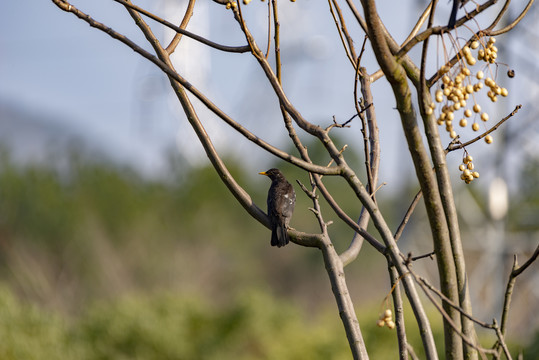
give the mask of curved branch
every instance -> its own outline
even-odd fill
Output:
[[[438,26],[436,27],[430,27],[421,33],[413,37],[403,44],[403,45],[400,49],[396,54],[399,58],[408,53],[413,47],[419,43],[424,41],[432,35],[441,35],[448,32],[447,26]],[[499,0],[490,0],[485,3],[481,5],[471,12],[467,14],[456,22],[457,27],[461,25],[468,20],[473,18],[477,15],[496,3]]]
[[[192,16],[196,0],[189,0],[189,2],[185,13],[181,23],[180,24],[179,28],[183,30],[186,28],[189,21]],[[183,34],[177,32],[173,39],[170,43],[165,50],[166,50],[169,55],[173,53],[175,50],[181,39]]]
[[[268,228],[271,227],[268,216],[258,207],[254,203],[249,195],[236,181],[230,173],[214,147],[209,136],[203,126],[182,85],[171,76],[169,76],[170,82],[183,108],[188,119],[205,150],[207,155],[219,176],[229,190],[251,216]],[[170,69],[174,71],[172,63],[169,55],[161,46],[149,27],[142,19],[137,12],[127,7],[130,14],[141,29],[148,41],[154,48],[160,60],[164,62]],[[314,247],[321,247],[323,235],[319,234],[309,234],[293,230],[288,230],[292,241],[303,246]]]
[[[368,190],[373,196],[378,180],[380,157],[380,150],[379,133],[371,89],[371,83],[370,78],[366,74],[366,68],[359,68],[359,61],[358,61],[356,74],[356,78],[354,92],[354,99],[357,113],[362,119],[366,164],[365,164],[368,176]],[[363,242],[363,238],[360,233],[356,231],[348,248],[344,252],[340,254],[342,262],[346,265],[353,261],[359,255]],[[369,213],[363,205],[357,224],[359,228],[366,229],[370,219]],[[357,77],[359,77],[363,99],[363,109],[359,109],[357,98]],[[366,113],[366,122],[365,120],[362,111]],[[368,140],[366,133],[368,127]]]
[[[203,37],[190,32],[181,28],[129,2],[124,0],[113,0],[154,20],[177,32],[177,33],[182,34],[192,39],[200,42],[211,47],[221,51],[237,53],[243,53],[251,51],[248,45],[242,46],[228,46],[219,44],[211,41]],[[67,1],[63,0],[51,0],[57,4],[64,4],[63,7],[71,6]]]
[[[496,36],[507,32],[514,28],[523,18],[527,13],[531,7],[534,2],[534,0],[530,0],[524,9],[515,20],[508,25],[498,30],[493,31],[491,32],[491,36]]]

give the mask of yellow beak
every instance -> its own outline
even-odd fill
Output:
[[[263,175],[267,175],[265,176],[269,175],[265,172],[260,172],[257,174]]]

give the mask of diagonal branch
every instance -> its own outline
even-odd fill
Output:
[[[251,51],[248,45],[242,46],[228,46],[219,44],[211,41],[201,36],[195,34],[173,24],[127,1],[123,0],[113,0],[131,9],[136,11],[169,28],[194,40],[198,41],[215,49],[227,52],[243,53]],[[73,6],[64,0],[51,0],[56,4],[63,9]],[[58,4],[63,4],[61,6]]]
[[[449,152],[461,149],[472,144],[485,137],[494,131],[506,121],[515,115],[523,107],[519,103],[511,113],[502,119],[492,127],[485,132],[481,134],[475,138],[468,141],[464,143],[455,143],[457,144],[452,143],[447,147],[446,152]]]
[[[521,266],[518,266],[518,263],[516,255],[514,257],[513,265],[506,288],[502,313],[501,318],[501,332],[504,337],[506,331],[508,314],[511,302],[513,290],[517,277],[524,271],[538,258],[539,254],[539,243],[531,257]]]

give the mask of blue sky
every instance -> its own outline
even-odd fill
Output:
[[[115,158],[124,160],[150,173],[159,173],[164,163],[163,150],[175,147],[180,154],[193,163],[204,161],[204,156],[178,105],[173,99],[165,78],[153,65],[107,35],[93,29],[72,15],[62,12],[50,0],[4,1],[0,7],[0,103],[43,115],[44,126],[79,134]],[[329,124],[334,114],[341,121],[353,114],[351,68],[344,57],[325,2],[306,0],[293,3],[281,3],[281,22],[284,38],[282,50],[285,75],[285,88],[302,113],[313,122],[323,125]],[[272,96],[257,65],[246,55],[221,55],[185,40],[185,47],[178,50],[179,70],[198,87],[207,92],[215,103],[265,139],[281,147],[288,146],[282,125],[267,127],[268,122],[278,121],[279,114]],[[499,38],[500,62],[510,62],[517,71],[517,80],[506,85],[512,94],[504,104],[498,106],[500,118],[518,103],[538,98],[536,61],[539,53],[536,31],[530,31],[538,17],[536,10],[528,23],[522,23],[522,40],[505,44]],[[380,81],[373,88],[383,142],[382,181],[398,179],[401,173],[410,171],[411,163],[399,155],[406,150],[399,121],[387,85]],[[189,28],[218,42],[229,44],[243,44],[243,39],[229,13],[213,3],[200,2]],[[220,150],[233,154],[252,154],[250,164],[254,169],[270,162],[271,157],[230,131],[214,117],[201,110],[206,126]],[[143,40],[138,30],[121,6],[109,0],[73,2],[82,10],[142,44]],[[384,1],[388,6],[379,9],[390,30],[404,38],[423,1]],[[246,10],[252,32],[262,35],[265,29],[265,4],[252,2]],[[173,22],[180,17],[179,9],[172,9],[163,1],[136,1],[141,6],[152,5],[150,9]],[[441,3],[437,21],[445,23],[451,7]],[[360,141],[359,126],[346,130],[350,141]],[[181,63],[182,55],[193,51],[197,54],[195,62]],[[377,67],[368,55],[364,64],[372,73]],[[528,128],[530,137],[537,134],[536,122]],[[155,31],[163,39],[170,35],[161,30]],[[258,42],[265,43],[264,36],[258,36]]]

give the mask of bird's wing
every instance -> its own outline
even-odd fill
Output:
[[[295,202],[296,198],[295,193],[291,184],[286,183],[278,189],[277,189],[280,196],[277,196],[275,200],[275,208],[278,214],[286,218],[290,218],[292,215],[295,206]]]

